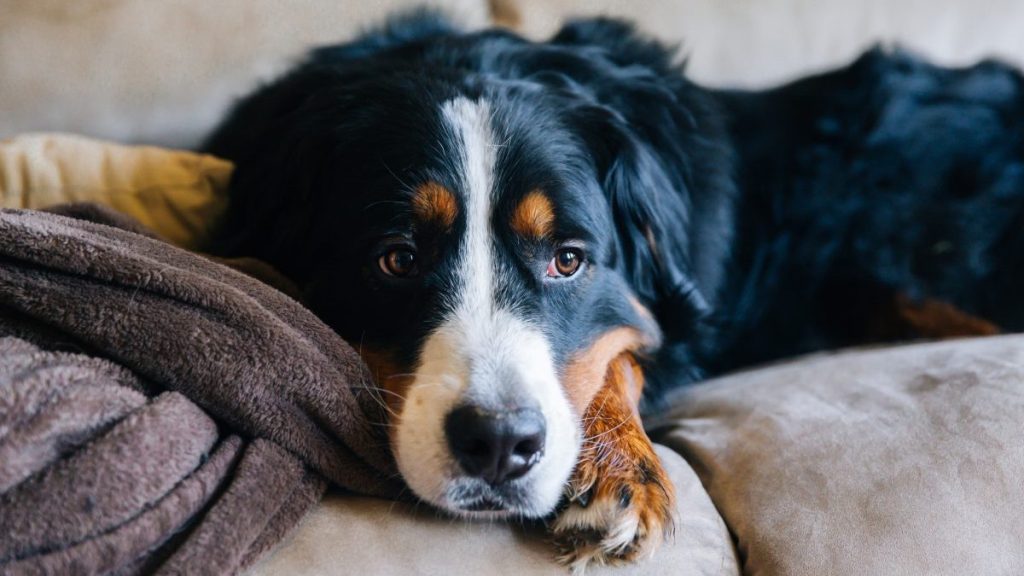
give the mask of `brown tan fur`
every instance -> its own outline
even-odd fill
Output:
[[[603,384],[584,414],[584,441],[580,458],[569,485],[569,507],[555,523],[556,541],[563,553],[563,560],[574,563],[630,561],[652,550],[673,528],[674,490],[642,425],[637,407],[642,390],[643,374],[634,357],[627,353],[618,356],[610,363]],[[630,522],[635,517],[638,525],[633,540],[617,546],[609,546],[607,530],[614,529],[620,520]],[[588,517],[586,510],[593,510],[602,519],[591,531],[580,525],[580,520]],[[565,517],[571,512],[575,519]]]
[[[578,413],[582,413],[591,404],[601,388],[605,385],[605,376],[612,361],[625,352],[634,352],[645,348],[649,343],[639,330],[627,327],[621,327],[610,330],[597,339],[595,343],[572,360],[566,368],[563,384],[571,403]]]
[[[899,318],[914,335],[922,338],[937,339],[995,335],[1001,332],[997,326],[981,318],[970,315],[945,302],[927,299],[919,302],[914,302],[903,296],[898,296],[896,302],[896,307]]]
[[[458,203],[453,193],[442,185],[432,181],[423,184],[418,187],[412,200],[413,213],[417,220],[424,224],[438,227],[444,230],[450,229],[453,225],[458,214]]]
[[[393,421],[400,412],[403,406],[407,391],[413,380],[411,368],[398,361],[395,353],[386,349],[380,349],[364,346],[359,351],[362,358],[367,365],[380,396],[392,421],[391,424],[397,424]]]
[[[536,240],[548,238],[553,231],[555,216],[553,206],[549,198],[539,190],[533,190],[522,199],[514,211],[511,223],[512,229],[519,235],[527,239]]]

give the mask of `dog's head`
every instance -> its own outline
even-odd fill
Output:
[[[555,507],[581,446],[581,414],[602,383],[609,362],[621,353],[653,354],[665,334],[674,341],[675,356],[685,356],[696,325],[718,283],[729,208],[728,168],[710,106],[669,62],[669,54],[656,45],[639,40],[623,25],[598,20],[569,26],[549,43],[530,43],[504,32],[458,34],[437,20],[420,15],[346,45],[318,50],[305,65],[243,102],[208,147],[238,163],[225,235],[229,251],[264,258],[304,286],[312,309],[359,350],[372,369],[390,410],[392,450],[405,482],[423,499],[454,513],[541,516]]]

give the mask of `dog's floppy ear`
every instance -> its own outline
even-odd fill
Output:
[[[658,309],[659,316],[675,320],[664,327],[668,333],[708,314],[715,303],[729,244],[734,195],[731,158],[723,125],[709,95],[684,79],[681,68],[670,64],[672,52],[652,41],[637,37],[632,28],[619,22],[598,19],[571,23],[556,36],[551,43],[587,50],[588,61],[594,65],[586,74],[574,73],[571,87],[580,95],[577,124],[591,151],[616,224],[622,256],[621,266],[641,299]]]
[[[379,68],[367,63],[374,54],[455,31],[444,17],[428,10],[417,10],[394,18],[348,43],[314,50],[303,64],[238,103],[225,120],[203,145],[205,151],[236,163],[237,167],[231,182],[230,201],[233,205],[210,248],[220,254],[256,256],[274,262],[292,278],[301,279],[311,264],[309,250],[297,251],[294,246],[306,245],[315,216],[322,208],[314,189],[329,187],[330,165],[339,166],[337,141],[344,133],[357,142],[355,132],[366,117],[367,102],[379,104],[386,96],[374,93],[375,101],[352,96],[379,76]]]
[[[631,24],[622,20],[605,17],[568,20],[551,40],[552,44],[571,46],[588,46],[604,48],[607,58],[616,64],[628,66],[640,65],[662,74],[675,70],[672,62],[675,50],[667,47],[656,41],[639,35]]]
[[[342,73],[345,63],[369,57],[383,51],[412,43],[460,32],[442,13],[426,8],[418,8],[392,17],[380,26],[369,30],[349,42],[321,47],[311,51],[302,65],[240,102],[231,112],[228,118],[205,142],[203,149],[230,159],[236,159],[248,146],[252,138],[264,125],[253,120],[266,119],[277,119],[293,112],[315,89],[323,84],[320,76]],[[247,122],[224,128],[240,117],[244,117]]]
[[[604,123],[590,123],[591,127],[604,126],[599,135],[595,131],[592,137],[601,139],[590,148],[601,151],[594,156],[603,189],[612,211],[621,258],[618,264],[642,301],[656,308],[662,318],[675,318],[677,327],[685,326],[709,313],[711,304],[705,290],[714,286],[700,286],[691,262],[693,247],[688,231],[694,218],[690,188],[686,181],[687,159],[678,157],[676,166],[666,166],[665,162],[671,160],[657,153],[650,144],[637,134],[620,115],[606,109]],[[665,326],[668,332],[673,326]]]
[[[230,256],[252,256],[276,263],[289,261],[278,257],[289,252],[289,247],[296,244],[298,236],[308,230],[312,195],[330,147],[318,140],[324,133],[313,124],[326,122],[322,114],[306,113],[317,87],[322,84],[322,71],[308,68],[301,68],[240,103],[203,147],[205,151],[234,162],[236,166],[229,188],[229,201],[232,205],[208,249],[218,254]],[[291,274],[295,271],[281,268],[283,273]],[[294,254],[294,260],[302,259],[302,254]]]
[[[445,15],[435,9],[420,7],[391,17],[382,25],[366,32],[356,39],[348,43],[329,46],[312,51],[311,58],[314,62],[334,62],[364,58],[388,49],[455,33],[460,32]]]
[[[627,134],[619,134],[618,150],[605,171],[604,187],[611,206],[626,264],[636,289],[650,301],[674,303],[671,307],[687,314],[703,315],[708,312],[709,304],[693,276],[689,261],[692,248],[685,233],[692,217],[687,196],[690,190],[673,182],[673,178],[661,165],[661,160],[641,142]]]

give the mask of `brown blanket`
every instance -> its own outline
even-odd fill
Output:
[[[396,496],[402,491],[387,449],[380,401],[357,354],[301,305],[269,286],[222,265],[129,230],[134,227],[101,210],[79,208],[65,212],[123,226],[119,228],[42,212],[0,210],[0,573],[235,573],[247,566],[282,537],[321,496],[327,482],[368,495]]]

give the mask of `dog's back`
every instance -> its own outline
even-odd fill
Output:
[[[993,61],[962,69],[943,69],[906,54],[871,51],[847,68],[760,93],[720,92],[731,123],[731,135],[739,156],[741,200],[736,248],[725,304],[719,366],[730,367],[819,349],[914,336],[893,323],[899,301],[942,300],[1009,331],[1024,329],[1024,306],[1019,295],[1024,283],[1024,81],[1016,70]]]

